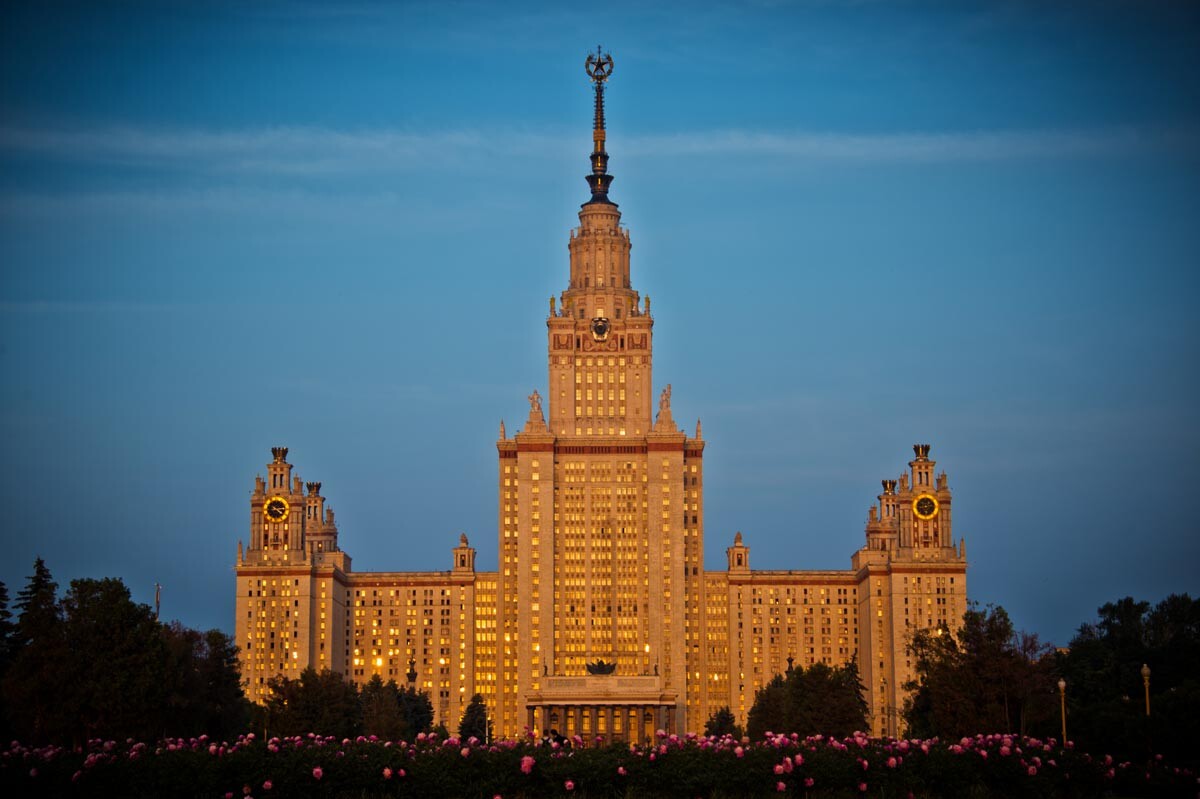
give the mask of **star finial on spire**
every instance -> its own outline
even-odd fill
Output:
[[[604,113],[604,91],[608,80],[612,73],[614,64],[611,54],[606,54],[598,45],[596,53],[588,55],[585,64],[585,70],[591,79],[595,93],[595,104],[593,134],[594,149],[591,155],[592,172],[586,178],[591,188],[592,198],[587,204],[601,203],[606,204],[613,204],[607,197],[608,188],[613,178],[607,172],[608,155],[605,149],[606,137]]]

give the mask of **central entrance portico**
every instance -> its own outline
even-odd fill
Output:
[[[556,730],[568,738],[578,735],[588,746],[600,739],[606,742],[649,743],[660,729],[669,734],[677,731],[676,707],[678,699],[676,693],[663,691],[662,679],[659,675],[619,676],[614,674],[544,677],[542,691],[529,694],[526,704],[527,726],[533,732]]]

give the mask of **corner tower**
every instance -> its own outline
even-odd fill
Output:
[[[498,449],[499,538],[497,670],[498,728],[508,735],[554,727],[565,733],[638,741],[648,729],[686,730],[704,722],[687,714],[704,681],[688,675],[707,673],[699,632],[704,603],[702,564],[702,440],[683,434],[672,418],[670,385],[661,389],[657,412],[652,406],[652,319],[648,302],[632,286],[630,264],[631,241],[617,205],[610,199],[604,100],[614,60],[599,50],[585,61],[594,94],[593,144],[587,181],[592,196],[579,208],[579,226],[570,232],[567,289],[551,300],[547,323],[548,409],[534,390],[525,427],[510,439],[502,426]]]

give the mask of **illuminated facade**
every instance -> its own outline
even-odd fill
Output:
[[[913,629],[955,624],[966,610],[965,547],[951,538],[951,492],[922,444],[899,480],[888,480],[868,516],[865,542],[846,571],[753,570],[741,532],[735,536],[723,571],[704,570],[704,443],[699,423],[690,437],[673,422],[669,384],[653,405],[651,302],[631,287],[629,234],[609,198],[603,99],[612,58],[592,55],[587,61],[596,92],[591,194],[569,239],[569,284],[549,307],[547,407],[536,390],[523,429],[510,437],[501,425],[498,447],[498,562],[496,572],[480,572],[465,534],[453,549],[451,570],[435,572],[354,572],[318,483],[301,483],[279,447],[251,495],[249,544],[238,543],[236,633],[248,696],[261,702],[273,675],[297,676],[306,666],[342,672],[361,684],[376,674],[429,691],[438,721],[454,728],[473,693],[484,697],[499,735],[517,736],[529,729],[629,740],[645,738],[654,728],[698,732],[714,709],[727,704],[743,723],[758,688],[790,665],[838,664],[857,657],[876,733],[896,733],[903,683],[912,675],[905,644]]]

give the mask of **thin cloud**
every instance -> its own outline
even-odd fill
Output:
[[[1159,149],[1189,144],[1189,137],[1158,131],[1150,132],[1131,129],[1090,131],[1027,131],[881,134],[869,135],[830,133],[767,133],[747,131],[725,131],[695,134],[679,134],[636,138],[631,145],[640,156],[734,154],[772,156],[793,160],[867,162],[945,162],[1101,156]]]
[[[129,127],[64,130],[4,126],[0,128],[0,154],[124,167],[299,178],[319,178],[416,170],[476,168],[523,158],[568,157],[579,149],[579,137],[512,130],[496,132],[468,130],[421,132],[388,129],[359,131],[298,127],[278,127],[233,131],[156,129]],[[708,155],[771,157],[792,162],[919,162],[923,163],[1089,157],[1162,151],[1196,152],[1194,131],[1120,128],[1091,130],[940,132],[864,134],[832,132],[774,132],[731,130],[634,136],[622,143],[623,155],[668,158]]]

